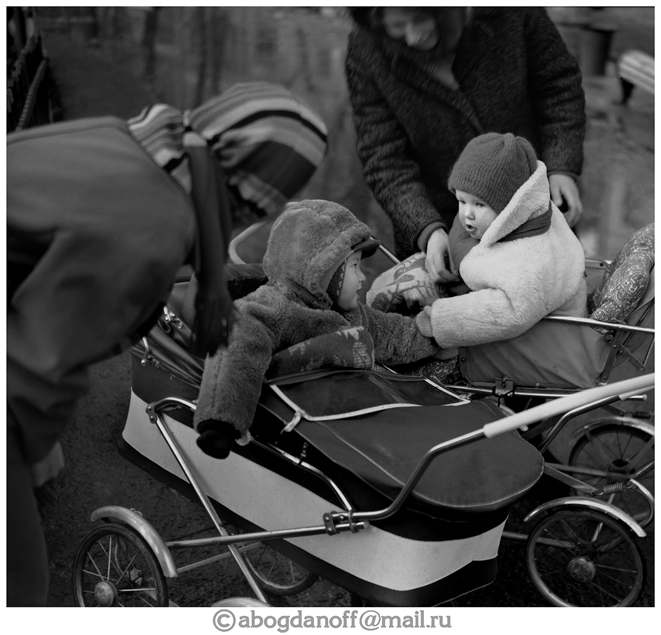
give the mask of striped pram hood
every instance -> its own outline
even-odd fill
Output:
[[[185,148],[193,143],[188,137],[200,135],[210,146],[227,176],[229,183],[243,200],[254,205],[265,214],[276,213],[308,181],[323,159],[327,150],[327,128],[321,118],[301,99],[282,86],[262,82],[237,84],[193,110],[182,111],[166,104],[156,104],[145,108],[140,115],[128,121],[131,133],[159,166],[166,170],[190,193],[191,189],[190,166]]]

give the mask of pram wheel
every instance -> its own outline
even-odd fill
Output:
[[[309,588],[316,580],[318,576],[297,564],[264,542],[250,546],[244,553],[245,559],[260,585],[265,591],[278,596],[287,596],[297,594]]]
[[[166,607],[169,603],[167,584],[159,563],[149,547],[139,534],[128,527],[114,522],[93,528],[83,540],[77,552],[72,573],[74,600],[78,607]]]
[[[645,578],[645,566],[641,552],[630,529],[619,521],[605,513],[591,509],[570,507],[561,509],[543,517],[533,529],[528,539],[526,550],[526,563],[531,580],[540,593],[554,606],[629,606],[635,604],[643,589]]]
[[[612,422],[586,430],[571,450],[569,458],[569,465],[583,467],[601,471],[603,475],[582,475],[581,479],[598,489],[607,488],[607,492],[603,495],[604,500],[620,508],[644,527],[652,521],[654,511],[651,501],[635,486],[613,491],[618,483],[622,485],[639,470],[654,461],[654,435],[644,430],[633,427],[625,422]],[[650,493],[654,493],[654,470],[653,466],[635,480]]]

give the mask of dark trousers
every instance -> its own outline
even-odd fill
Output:
[[[6,583],[7,593],[7,606],[45,606],[47,601],[49,574],[45,537],[41,525],[41,520],[32,483],[32,476],[30,466],[24,458],[18,428],[10,413],[8,413],[7,432],[7,575]]]

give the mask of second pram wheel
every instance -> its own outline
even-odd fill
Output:
[[[646,430],[634,426],[624,421],[613,420],[595,427],[591,426],[578,439],[570,453],[569,464],[574,467],[580,466],[595,471],[595,475],[580,475],[581,479],[596,488],[607,488],[603,499],[623,510],[644,527],[652,520],[654,513],[652,502],[636,486],[628,486],[618,491],[616,487],[626,485],[628,479],[635,477],[637,482],[653,494],[654,490],[654,435]]]
[[[245,550],[244,555],[249,566],[263,589],[273,595],[284,596],[294,595],[307,589],[317,580],[317,575],[302,567],[285,556],[266,543],[258,543]]]
[[[554,606],[632,606],[638,599],[645,584],[645,564],[634,534],[625,524],[603,512],[588,508],[568,507],[551,513],[539,521],[529,536],[526,549],[526,563],[531,580],[540,593]]]
[[[159,563],[149,547],[139,534],[128,527],[117,523],[108,523],[92,529],[83,540],[77,552],[72,571],[74,600],[77,606],[106,607],[167,607],[169,603],[167,584]]]

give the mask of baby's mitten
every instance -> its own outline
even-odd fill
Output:
[[[426,306],[423,310],[419,312],[415,319],[416,319],[416,324],[420,332],[425,336],[430,338],[433,337],[433,333],[431,321],[431,306]]]
[[[215,458],[222,459],[227,458],[235,440],[239,438],[240,434],[234,426],[226,422],[208,419],[202,422],[196,427],[200,435],[197,439],[197,445],[204,453]]]

